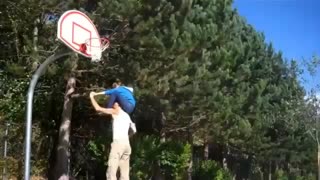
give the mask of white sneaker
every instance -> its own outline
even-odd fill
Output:
[[[130,127],[133,132],[134,135],[137,131],[135,123],[131,122],[133,123],[130,123]]]

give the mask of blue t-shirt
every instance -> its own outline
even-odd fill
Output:
[[[117,93],[132,104],[133,105],[135,106],[136,102],[134,97],[133,96],[133,92],[129,90],[130,89],[124,86],[119,86],[119,87],[104,91],[105,96],[106,95],[110,95],[114,93]]]

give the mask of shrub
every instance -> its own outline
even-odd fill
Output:
[[[193,169],[195,169],[194,176],[197,178],[195,179],[208,180],[227,180],[232,179],[232,176],[230,172],[226,170],[223,169],[216,161],[210,160],[204,160],[206,161],[201,161],[199,165]]]
[[[173,140],[169,140],[165,142],[161,142],[158,137],[150,136],[143,136],[137,138],[132,144],[132,153],[131,157],[132,161],[131,164],[132,170],[131,168],[132,179],[138,179],[140,180],[145,179],[149,179],[153,174],[155,167],[159,166],[162,174],[165,174],[169,179],[173,179],[178,180],[183,179],[191,156],[191,145],[181,142],[177,142]]]

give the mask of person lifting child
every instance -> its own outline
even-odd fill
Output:
[[[99,95],[105,95],[109,96],[109,98],[106,108],[112,108],[115,102],[118,102],[121,107],[125,112],[129,114],[129,115],[133,113],[134,110],[136,105],[136,101],[133,94],[133,88],[131,87],[126,86],[122,85],[122,82],[118,79],[116,79],[112,86],[114,88],[107,90],[105,90],[101,92],[94,92],[93,94],[94,96]]]

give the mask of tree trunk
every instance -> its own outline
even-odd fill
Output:
[[[318,143],[318,154],[317,158],[318,162],[318,180],[320,180],[320,146]]]
[[[228,169],[228,165],[227,158],[229,157],[230,153],[229,147],[227,142],[226,147],[226,154],[225,152],[223,158],[222,163],[223,167],[226,171]]]
[[[189,164],[187,172],[187,178],[188,180],[192,180],[193,166],[193,135],[192,135],[193,133],[190,127],[188,127],[188,141],[191,146],[191,153],[190,157]]]
[[[59,137],[57,149],[57,157],[55,165],[55,177],[54,179],[64,180],[68,180],[69,178],[69,158],[70,154],[69,153],[70,137],[71,121],[72,115],[73,101],[71,97],[75,90],[76,83],[76,79],[72,77],[70,77],[67,84],[66,91],[64,99],[64,103],[61,122],[59,130]]]
[[[33,43],[34,51],[37,52],[38,50],[38,32],[39,32],[38,28],[38,24],[40,20],[38,19],[40,18],[37,18],[34,23],[33,38]]]
[[[189,162],[188,171],[187,178],[188,180],[192,180],[193,166],[193,158],[191,153],[191,157]]]
[[[259,171],[260,179],[263,180],[264,179],[264,175],[263,170],[262,171],[260,166],[258,170]]]
[[[271,180],[272,180],[272,168],[271,164],[272,166],[271,161],[269,161],[269,166],[268,170],[269,168],[268,179]]]
[[[152,177],[153,180],[163,180],[165,179],[165,175],[161,172],[160,162],[158,160],[154,165],[153,170],[154,168],[153,172],[154,170]],[[163,127],[160,131],[160,140],[161,142],[165,142],[166,140],[166,134],[164,129]],[[161,127],[165,126],[166,121],[166,117],[164,113],[162,111],[161,116],[162,116],[161,121],[163,126]]]
[[[17,24],[10,16],[10,22],[11,20],[12,27],[14,34],[15,47],[16,53],[18,60],[19,63],[21,63],[20,52],[20,46],[19,33],[17,29]]]
[[[208,160],[209,158],[209,144],[206,136],[204,139],[204,160]]]

